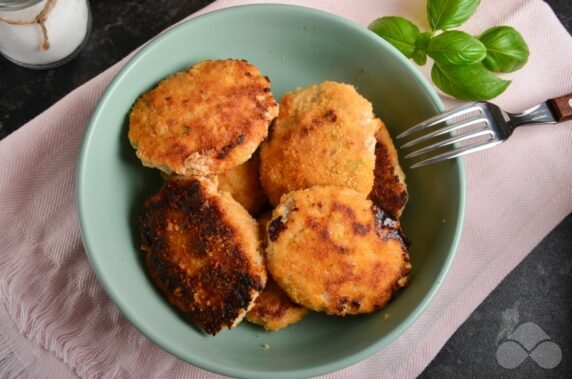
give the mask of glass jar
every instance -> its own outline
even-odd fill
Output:
[[[0,0],[0,53],[9,60],[19,65],[30,68],[41,69],[52,68],[63,64],[74,58],[80,51],[88,37],[91,25],[91,17],[88,0]]]

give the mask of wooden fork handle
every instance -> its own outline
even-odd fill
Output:
[[[561,122],[565,121],[572,120],[572,93],[557,98],[549,99],[548,102],[549,106],[551,107],[556,118],[556,122]]]

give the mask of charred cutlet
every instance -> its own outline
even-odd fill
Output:
[[[245,209],[227,194],[218,192],[215,184],[205,178],[192,177],[188,178],[171,177],[165,183],[161,190],[145,202],[140,218],[140,226],[145,265],[153,282],[164,294],[170,303],[190,318],[193,323],[213,336],[224,328],[232,328],[240,322],[251,307],[266,283],[267,277],[262,255],[260,251],[258,229],[256,222]]]
[[[409,197],[405,180],[405,175],[399,163],[398,159],[397,150],[393,142],[385,125],[380,121],[380,127],[376,135],[376,142],[375,153],[376,159],[374,173],[374,182],[372,190],[369,197],[375,204],[395,218],[400,218],[407,203]]]

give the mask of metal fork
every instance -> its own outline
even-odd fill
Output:
[[[558,98],[550,99],[540,104],[519,113],[509,113],[489,102],[475,102],[438,115],[416,125],[397,136],[397,139],[403,139],[407,137],[417,137],[401,145],[402,150],[417,146],[419,149],[406,155],[406,159],[416,158],[421,160],[409,167],[415,168],[440,162],[467,154],[491,148],[507,140],[516,128],[522,125],[534,124],[555,123],[572,120],[572,93]],[[426,132],[419,136],[422,132]]]

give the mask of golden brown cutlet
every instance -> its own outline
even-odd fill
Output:
[[[409,197],[405,180],[405,175],[399,163],[396,149],[385,125],[380,120],[380,127],[376,135],[376,142],[375,153],[376,159],[374,173],[374,182],[372,190],[369,197],[375,204],[395,218],[400,218],[407,203]]]
[[[140,225],[145,264],[152,280],[164,294],[169,302],[190,318],[199,327],[213,336],[225,327],[232,328],[241,321],[265,285],[267,276],[260,245],[258,225],[245,209],[226,193],[219,193],[214,184],[206,178],[190,177],[170,177],[159,192],[146,201],[140,217]]]
[[[303,317],[307,315],[309,310],[293,302],[283,290],[269,277],[265,289],[261,292],[260,296],[256,299],[254,307],[247,313],[246,320],[252,323],[262,326],[265,330],[272,331],[277,331],[300,321]]]
[[[259,154],[255,153],[248,161],[238,166],[217,175],[219,185],[218,186],[219,190],[228,192],[236,200],[252,215],[256,218],[263,207],[269,202],[260,182],[259,171],[260,159]]]
[[[261,181],[271,203],[276,206],[282,195],[294,190],[304,189],[316,185],[337,185],[353,189],[366,195],[371,191],[374,179],[373,172],[375,161],[375,133],[379,125],[373,113],[371,103],[360,95],[351,85],[327,81],[285,94],[281,99],[279,114],[272,124],[267,140],[261,145]]]
[[[154,88],[137,99],[131,110],[129,118],[129,139],[144,165],[158,168],[167,173],[175,173],[181,175],[206,175],[220,172],[234,167],[248,160],[267,135],[270,122],[278,114],[278,106],[270,91],[270,80],[261,74],[257,68],[244,60],[232,60],[208,60],[197,64],[186,71],[177,73],[165,79]]]
[[[368,313],[384,307],[398,289],[406,285],[408,274],[411,268],[406,242],[401,232],[399,222],[392,219],[361,194],[353,190],[334,186],[316,186],[305,190],[295,191],[283,196],[268,225],[268,246],[266,250],[267,266],[270,273],[279,286],[297,303],[309,309],[335,315]]]
[[[246,320],[250,322],[261,326],[265,329],[271,331],[276,331],[284,328],[299,321],[308,313],[307,309],[293,302],[283,290],[269,276],[266,286],[257,299],[252,309],[246,314]],[[258,220],[261,231],[263,245],[266,246],[266,227],[272,216],[272,212],[265,212]]]

